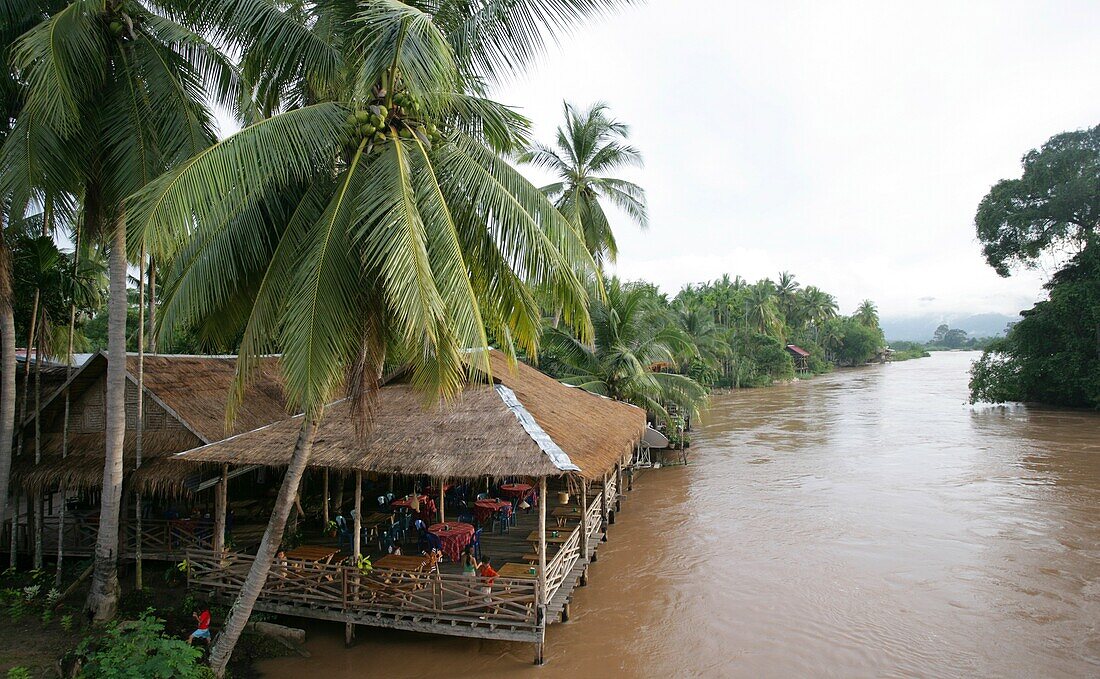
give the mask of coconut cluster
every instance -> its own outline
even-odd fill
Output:
[[[384,143],[388,138],[388,130],[395,130],[400,138],[411,140],[414,136],[427,146],[441,141],[442,137],[434,123],[424,119],[420,102],[409,93],[402,91],[394,93],[387,107],[383,92],[376,92],[376,100],[365,108],[356,110],[348,115],[344,127],[348,148],[357,148],[363,140],[374,145]]]

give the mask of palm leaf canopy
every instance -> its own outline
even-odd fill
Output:
[[[562,328],[547,328],[545,340],[546,359],[555,374],[562,375],[562,381],[589,391],[635,404],[667,420],[669,416],[667,406],[674,403],[688,413],[698,413],[706,399],[706,389],[685,375],[655,370],[654,365],[674,362],[677,356],[695,354],[696,348],[692,339],[667,312],[656,303],[649,288],[613,279],[605,283],[606,300],[593,302],[592,313],[595,341],[589,344]]]
[[[211,99],[230,107],[240,100],[240,82],[233,66],[198,33],[150,9],[154,6],[133,2],[109,3],[75,0],[40,9],[42,20],[20,36],[11,47],[11,63],[23,93],[21,112],[0,153],[0,191],[11,199],[14,213],[25,212],[34,204],[73,209],[79,202],[91,236],[121,219],[123,200],[168,168],[212,143],[214,123],[206,102]]]
[[[606,103],[599,102],[581,112],[570,103],[563,104],[565,124],[558,128],[554,147],[536,143],[520,156],[520,161],[539,167],[555,175],[559,180],[543,188],[560,210],[580,227],[589,250],[598,261],[615,260],[618,251],[615,237],[601,201],[616,206],[643,229],[649,225],[644,189],[633,183],[608,175],[625,166],[641,166],[642,158],[638,150],[626,143],[629,133],[628,126],[611,118]]]
[[[343,30],[335,61],[347,68],[332,97],[300,106],[294,104],[206,149],[151,184],[131,203],[130,246],[174,261],[176,268],[166,291],[162,326],[204,320],[210,334],[242,334],[236,394],[238,400],[259,355],[281,350],[289,397],[302,409],[318,413],[343,383],[355,392],[375,386],[387,351],[409,365],[412,382],[431,399],[456,395],[471,371],[489,373],[487,347],[492,340],[511,356],[518,348],[537,356],[540,333],[540,302],[551,301],[581,337],[591,339],[585,281],[596,269],[579,234],[546,197],[501,158],[498,151],[526,138],[526,121],[498,104],[461,88],[469,55],[457,51],[445,24],[413,3],[363,2]]]

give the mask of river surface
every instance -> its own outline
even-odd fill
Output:
[[[927,359],[840,372],[796,384],[716,396],[693,444],[691,466],[656,469],[640,476],[591,571],[591,585],[575,595],[572,622],[548,628],[546,666],[534,668],[531,646],[363,629],[357,647],[344,650],[341,625],[311,625],[308,647],[314,657],[272,660],[260,667],[266,678],[403,676],[656,677],[1100,677],[1100,417],[1097,413],[967,405],[967,369],[977,354],[941,353]]]

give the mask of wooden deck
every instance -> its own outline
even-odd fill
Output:
[[[354,624],[447,635],[536,643],[536,662],[540,662],[546,626],[567,618],[574,589],[586,579],[587,569],[618,509],[621,495],[612,474],[604,487],[590,487],[584,512],[589,530],[583,536],[580,521],[564,519],[560,526],[547,506],[547,531],[559,531],[560,547],[547,549],[546,592],[540,591],[537,576],[497,577],[490,589],[462,575],[459,564],[446,562],[419,570],[395,570],[379,567],[365,573],[345,564],[288,560],[275,564],[255,608],[259,611],[346,623],[350,637]],[[227,602],[237,595],[254,557],[234,552],[219,557],[207,549],[188,551],[190,589]],[[481,540],[483,557],[490,557],[497,570],[506,563],[529,563],[535,550],[528,536],[538,528],[538,508],[517,513],[514,525],[508,525],[503,532],[485,527]],[[363,548],[377,560],[381,555],[377,541]],[[558,489],[551,485],[543,501],[556,498]],[[415,536],[404,549],[406,554],[415,553]],[[579,498],[570,497],[580,519]]]

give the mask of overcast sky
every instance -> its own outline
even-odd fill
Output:
[[[632,125],[632,141],[645,154],[646,168],[624,173],[648,190],[652,227],[643,234],[620,216],[614,225],[620,245],[619,275],[655,281],[668,291],[727,272],[754,279],[786,270],[835,294],[847,314],[865,297],[875,300],[883,316],[992,312],[1015,313],[1039,298],[1044,273],[1024,272],[1002,280],[983,262],[972,222],[977,203],[997,179],[1020,175],[1020,156],[1058,132],[1100,124],[1100,2],[865,2],[697,3],[652,0],[647,4],[592,23],[566,37],[520,80],[501,86],[495,95],[535,120],[538,138],[548,141],[560,118],[562,97],[583,105],[602,98],[617,118]]]

